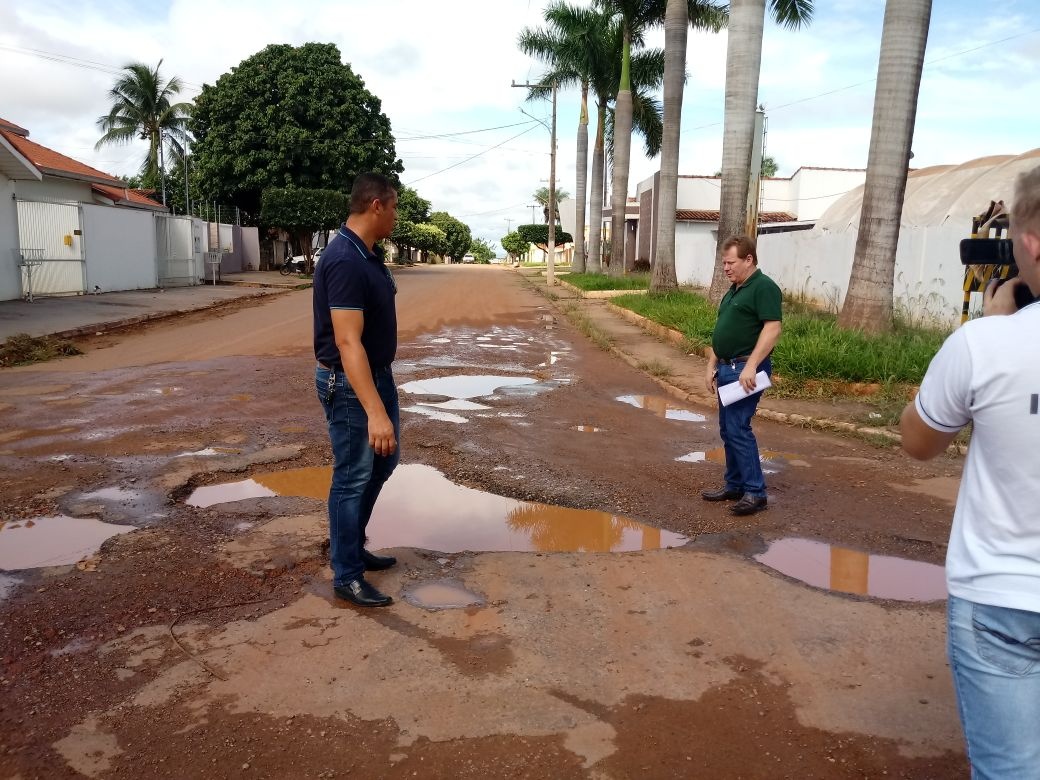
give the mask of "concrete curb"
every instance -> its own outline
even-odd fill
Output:
[[[626,290],[598,290],[586,291],[561,279],[557,279],[557,284],[573,291],[581,298],[596,299],[608,299],[628,294],[645,295],[649,291],[640,289]]]
[[[69,339],[117,331],[145,323],[182,316],[198,312],[211,311],[229,306],[237,302],[269,297],[280,293],[259,292],[254,294],[242,296],[212,303],[207,306],[158,312],[112,321],[87,325],[48,334],[50,338]]]
[[[901,434],[885,429],[863,426],[846,421],[815,417],[794,413],[783,412],[771,407],[764,398],[756,413],[766,419],[785,424],[824,429],[842,433],[849,433],[863,437],[878,437],[886,439],[897,445],[901,443]],[[682,333],[661,325],[631,311],[607,301],[606,306],[607,310],[624,320],[639,327],[651,335],[683,348],[686,340]],[[650,378],[670,395],[680,400],[694,402],[713,408],[717,402],[715,396],[697,392],[690,392],[667,381],[648,374]],[[634,368],[639,369],[640,360],[611,345],[608,351]],[[947,454],[964,456],[968,447],[961,445],[950,445],[947,449]],[[560,311],[559,301],[546,296],[556,309]],[[544,295],[548,292],[537,285],[531,286]]]

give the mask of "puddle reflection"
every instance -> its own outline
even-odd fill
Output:
[[[371,548],[412,547],[446,552],[481,551],[610,552],[667,548],[684,545],[688,539],[678,534],[647,526],[629,518],[598,511],[573,509],[520,501],[457,485],[431,466],[414,464],[399,466],[381,492],[368,532]],[[278,495],[327,499],[331,476],[331,467],[319,467],[263,474],[240,482],[198,488],[186,502],[199,507],[250,498]]]
[[[947,594],[944,567],[895,557],[876,555],[806,539],[788,538],[772,542],[765,553],[755,556],[756,560],[774,569],[814,587],[848,593],[902,601],[930,601],[946,599]]]
[[[500,388],[515,387],[535,383],[539,380],[530,377],[479,375],[456,375],[408,382],[400,386],[400,390],[413,394],[440,396],[457,399],[468,399],[490,395]]]
[[[705,416],[677,405],[673,399],[660,396],[638,395],[624,395],[616,398],[616,400],[633,406],[651,411],[657,416],[673,420],[700,422],[707,421]]]
[[[110,524],[89,518],[78,518],[60,515],[23,521],[9,521],[0,526],[0,570],[14,570],[74,564],[94,554],[105,540],[115,535],[135,530],[134,526]]]
[[[407,602],[415,606],[429,610],[454,609],[476,606],[482,606],[486,603],[482,597],[468,590],[459,582],[452,580],[442,580],[421,584],[403,591],[402,598]]]
[[[763,465],[763,472],[769,474],[776,474],[781,461],[786,462],[789,466],[808,467],[809,463],[802,459],[797,455],[768,450],[760,451],[760,461]],[[720,447],[707,451],[695,451],[675,458],[676,461],[693,463],[710,462],[725,465],[725,449]]]

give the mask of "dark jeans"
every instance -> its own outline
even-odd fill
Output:
[[[369,443],[367,415],[342,371],[335,375],[335,390],[331,399],[327,398],[329,370],[319,366],[316,370],[316,391],[326,416],[334,459],[332,481],[328,503],[330,530],[330,560],[335,586],[341,586],[363,575],[364,568],[361,558],[366,528],[379,493],[399,462],[400,446],[389,456],[378,456]],[[398,395],[391,369],[377,369],[373,376],[377,389],[392,423],[398,443],[400,436]]]
[[[728,406],[719,405],[719,422],[720,434],[723,441],[726,459],[725,484],[727,489],[739,491],[754,497],[766,497],[766,487],[761,465],[757,442],[751,427],[751,422],[762,394],[757,392]],[[721,386],[737,381],[746,362],[729,363],[720,361],[718,365],[717,385]],[[759,365],[758,370],[766,372],[771,378],[771,362],[768,358]]]

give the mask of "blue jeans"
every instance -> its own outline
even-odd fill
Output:
[[[387,368],[374,370],[373,378],[398,440],[398,448],[389,456],[378,456],[370,445],[367,415],[343,372],[338,372],[335,377],[335,389],[331,399],[327,398],[329,370],[319,366],[316,370],[316,391],[326,416],[334,460],[332,480],[328,502],[330,530],[330,558],[334,586],[341,586],[361,576],[365,570],[360,556],[365,540],[365,531],[381,489],[400,461],[400,437],[398,395],[391,370]]]
[[[757,442],[751,427],[751,422],[762,394],[757,392],[728,406],[719,405],[719,427],[726,458],[725,483],[726,489],[742,492],[753,497],[766,497],[766,487],[761,465]],[[718,361],[717,386],[737,381],[746,363],[742,362],[731,363]],[[771,376],[771,362],[768,357],[757,367]]]
[[[973,778],[977,780],[1037,780],[1040,776],[1040,613],[975,603],[950,595],[948,601],[948,654],[957,697],[959,712],[967,743]]]

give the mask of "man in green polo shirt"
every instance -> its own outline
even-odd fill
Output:
[[[719,387],[737,381],[749,395],[728,405],[719,404],[719,425],[726,458],[725,485],[719,489],[701,492],[706,501],[737,501],[729,508],[734,515],[750,515],[767,508],[766,489],[757,442],[750,425],[762,392],[756,392],[756,375],[760,370],[771,376],[770,356],[781,332],[781,292],[777,284],[759,270],[755,241],[747,236],[733,236],[723,243],[723,269],[732,286],[722,298],[708,356],[706,383],[709,392],[717,394]]]

